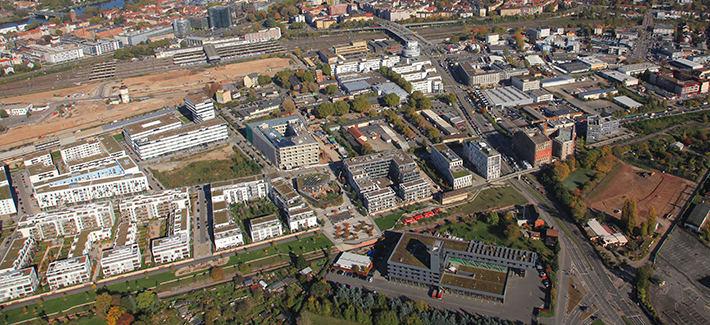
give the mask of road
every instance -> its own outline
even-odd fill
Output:
[[[652,29],[650,29],[653,25],[653,12],[648,11],[644,17],[643,24],[639,28],[643,33],[639,39],[637,40],[632,54],[629,56],[628,61],[631,62],[644,58],[648,53],[648,47],[652,44],[653,40],[653,34]]]
[[[193,236],[194,254],[195,258],[208,257],[212,255],[212,244],[208,229],[210,223],[209,221],[211,214],[211,200],[206,199],[209,194],[204,193],[209,189],[209,184],[195,187],[198,196],[198,200],[194,207],[195,211],[192,215],[194,216],[193,223]]]
[[[566,305],[567,287],[562,285],[569,283],[569,277],[574,274],[588,292],[583,303],[589,306],[593,305],[598,309],[595,314],[607,324],[625,324],[621,317],[625,316],[634,324],[651,324],[651,322],[632,300],[632,289],[628,282],[632,280],[634,271],[628,268],[617,274],[613,274],[608,271],[584,234],[571,222],[563,211],[548,198],[538,196],[534,190],[522,181],[513,178],[510,182],[518,188],[525,189],[521,192],[529,201],[538,206],[541,216],[546,223],[561,230],[565,227],[571,232],[572,237],[568,237],[565,231],[560,231],[560,241],[561,247],[559,280],[556,316],[553,322],[555,325],[580,323],[581,319],[572,319],[568,316],[561,314]],[[580,313],[573,313],[571,317],[580,317]]]

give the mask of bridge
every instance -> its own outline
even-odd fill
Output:
[[[536,168],[532,168],[511,173],[488,181],[489,184],[494,183],[505,181],[514,178],[518,178],[523,175],[530,174],[536,172],[540,170],[540,167],[534,167]]]
[[[404,42],[413,41],[418,41],[421,46],[426,46],[430,48],[434,47],[434,45],[419,35],[413,32],[406,27],[397,23],[383,20],[380,24],[381,27],[400,39]]]
[[[45,20],[49,20],[51,18],[55,17],[60,18],[64,17],[65,13],[61,13],[45,10],[41,11],[33,10],[28,10],[27,12],[32,15],[36,18],[41,18]]]

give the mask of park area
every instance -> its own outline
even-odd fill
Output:
[[[629,199],[637,201],[639,219],[636,223],[641,224],[647,217],[651,206],[653,206],[658,216],[669,214],[677,215],[688,198],[693,194],[694,183],[685,179],[656,171],[651,171],[635,167],[621,161],[585,198],[585,203],[592,211],[605,213],[618,219],[621,214],[613,212],[622,209],[625,200]]]
[[[507,186],[505,187],[499,187],[489,188],[481,191],[473,201],[449,208],[445,208],[448,215],[454,215],[458,214],[469,215],[474,213],[481,212],[497,208],[511,207],[517,205],[525,205],[528,201],[512,187]]]
[[[594,178],[596,173],[594,171],[585,169],[578,169],[571,172],[567,178],[562,181],[562,184],[571,191],[578,189],[582,189],[586,183]]]

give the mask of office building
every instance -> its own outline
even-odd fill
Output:
[[[18,223],[17,231],[24,237],[30,237],[40,240],[52,239],[65,236],[74,236],[88,230],[99,229],[111,229],[115,221],[114,209],[110,200],[105,202],[88,204],[71,208],[67,208],[23,216]]]
[[[229,204],[235,204],[263,198],[267,197],[269,190],[269,184],[262,176],[250,176],[232,180],[216,182],[211,184],[211,191],[213,200],[217,197],[224,197],[219,199],[225,201]]]
[[[527,75],[529,73],[527,69],[512,69],[494,64],[484,68],[478,66],[470,62],[463,62],[456,67],[457,72],[466,85],[473,87],[478,86],[492,85],[497,84],[502,81],[507,80],[515,76]]]
[[[100,263],[103,274],[106,277],[112,276],[140,269],[142,258],[139,245],[134,243],[134,244],[126,246],[117,247],[107,250],[102,251],[102,255]]]
[[[501,167],[502,159],[500,153],[481,140],[473,140],[464,142],[463,154],[465,159],[469,161],[476,169],[479,175],[480,175],[489,181],[501,177]]]
[[[613,135],[619,132],[619,121],[611,116],[603,117],[597,115],[593,116],[589,116],[587,120],[587,133],[586,142],[595,142],[601,140],[603,137]]]
[[[140,159],[144,160],[163,156],[199,146],[204,146],[214,143],[226,140],[229,136],[226,124],[216,119],[204,123],[198,124],[187,124],[179,129],[164,132],[138,139],[134,136],[133,148]]]
[[[13,189],[10,184],[9,172],[6,167],[2,166],[0,172],[0,215],[13,214],[17,212],[17,207],[15,203],[15,200],[12,194]]]
[[[91,273],[91,264],[89,258],[85,255],[61,260],[50,263],[46,272],[45,276],[51,290],[56,290],[62,287],[78,284],[86,283],[90,281]]]
[[[233,25],[232,20],[232,7],[228,6],[215,6],[208,8],[208,21],[210,29],[215,29],[228,28]]]
[[[563,160],[574,154],[575,144],[575,134],[574,127],[570,128],[563,128],[557,131],[557,135],[552,137],[552,154],[557,157]]]
[[[33,44],[28,46],[30,55],[38,62],[45,63],[56,64],[80,59],[84,57],[84,52],[82,48],[74,44],[70,44],[63,46],[51,46],[45,45]]]
[[[404,232],[400,238],[387,262],[387,269],[390,280],[398,282],[428,287],[435,286],[460,295],[493,300],[503,303],[505,299],[507,288],[507,278],[510,271],[521,271],[534,270],[537,254],[533,252],[485,244],[480,242],[464,241],[408,232]],[[486,278],[478,276],[482,271],[491,276]]]
[[[6,301],[23,297],[32,296],[35,292],[39,283],[37,275],[34,267],[29,267],[19,270],[11,270],[0,272],[0,302]]]
[[[154,38],[157,36],[168,36],[168,34],[173,34],[173,27],[170,25],[166,26],[153,28],[151,29],[134,31],[121,33],[117,35],[114,35],[114,39],[119,40],[124,47],[131,46],[136,46],[142,42],[146,42],[150,38]]]
[[[294,115],[280,118],[257,122],[250,123],[246,125],[247,139],[256,147],[278,168],[287,170],[292,168],[317,164],[319,160],[320,150],[317,142],[307,129],[300,117]]]
[[[172,25],[174,33],[176,37],[185,37],[188,33],[189,32],[191,27],[190,22],[190,20],[185,18],[177,18],[172,21]]]
[[[521,129],[514,134],[513,143],[514,148],[520,157],[535,167],[539,167],[543,165],[551,162],[552,152],[552,141],[540,130],[536,128],[530,128],[526,129]]]
[[[473,178],[470,172],[463,167],[463,160],[459,157],[449,148],[444,144],[438,144],[431,146],[431,158],[432,162],[447,178],[453,189],[458,189],[471,186]]]
[[[272,238],[279,237],[283,235],[283,231],[281,222],[276,215],[267,216],[256,218],[250,219],[250,229],[252,240],[252,242],[257,242],[265,240]]]
[[[134,143],[139,140],[145,138],[161,133],[173,130],[179,129],[182,125],[181,121],[178,118],[171,114],[166,114],[149,120],[128,125],[123,128],[123,133],[126,144],[135,150]]]
[[[119,209],[122,220],[127,220],[134,223],[144,223],[153,219],[166,218],[174,211],[183,209],[190,210],[189,192],[187,188],[181,189],[172,189],[150,194],[138,195],[123,199],[119,201]]]
[[[527,76],[516,76],[511,78],[512,85],[518,89],[522,91],[529,91],[533,90],[540,89],[540,80]]]
[[[215,118],[214,104],[211,98],[207,97],[204,93],[201,92],[196,94],[192,94],[185,97],[185,102],[187,109],[191,112],[194,123],[201,123]]]

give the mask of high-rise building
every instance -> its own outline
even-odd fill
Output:
[[[464,158],[468,160],[476,169],[479,174],[488,180],[491,180],[500,177],[501,161],[501,155],[494,149],[489,146],[484,142],[480,140],[473,140],[471,141],[464,142]]]
[[[317,142],[307,129],[300,117],[296,116],[288,116],[264,121],[249,123],[246,127],[247,138],[251,142],[275,165],[282,169],[289,169],[302,166],[317,164],[319,160],[319,154],[320,150]]]
[[[208,9],[208,19],[209,27],[212,29],[228,28],[232,26],[232,8],[228,6],[215,6]]]
[[[444,144],[438,144],[431,146],[431,159],[434,164],[447,178],[454,190],[470,186],[472,185],[473,178],[470,172],[463,167],[463,160],[459,157],[449,148]]]
[[[190,20],[185,18],[177,18],[173,20],[172,24],[174,32],[176,37],[182,37],[186,36],[188,32],[189,32],[191,27]]]
[[[597,115],[593,116],[589,116],[587,120],[587,133],[586,142],[595,142],[600,140],[603,136],[615,134],[619,132],[619,121],[611,116],[603,117]]]
[[[195,123],[202,123],[208,120],[215,118],[214,104],[210,98],[203,93],[199,93],[195,94],[192,94],[185,97],[185,103],[187,108],[192,114],[193,119]]]
[[[530,163],[533,167],[538,167],[551,162],[552,152],[552,141],[540,130],[536,128],[530,128],[521,130],[515,133],[513,140],[514,148],[518,154],[518,156]]]

